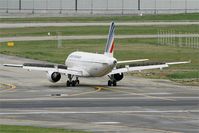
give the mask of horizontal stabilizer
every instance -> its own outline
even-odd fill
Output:
[[[184,64],[191,63],[191,61],[186,61],[182,62],[174,62],[166,63],[167,65],[171,65]]]
[[[137,62],[147,61],[149,59],[138,59],[136,60],[128,60],[122,61],[118,61],[117,64],[125,64]]]
[[[23,67],[23,65],[19,64],[21,65],[17,64],[3,64],[3,66],[10,67]]]

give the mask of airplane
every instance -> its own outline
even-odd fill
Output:
[[[4,66],[11,67],[19,67],[30,71],[33,70],[43,71],[47,72],[47,76],[48,80],[54,83],[59,81],[61,79],[61,75],[65,75],[68,76],[68,81],[67,79],[66,85],[67,87],[74,86],[78,85],[80,83],[79,78],[80,77],[100,77],[107,76],[111,79],[109,80],[108,81],[108,86],[117,86],[117,82],[123,79],[125,73],[136,71],[140,71],[150,69],[162,69],[168,67],[170,66],[168,65],[181,64],[190,63],[190,61],[176,62],[163,63],[157,64],[151,64],[144,66],[134,66],[128,65],[134,62],[143,62],[149,60],[147,59],[129,60],[121,61],[117,61],[117,59],[113,57],[114,49],[115,45],[114,41],[114,37],[115,25],[113,21],[110,25],[109,32],[105,49],[103,54],[76,51],[71,53],[67,58],[64,65],[58,64],[47,64],[29,63],[25,63],[20,65],[16,64],[3,64]],[[121,68],[117,66],[121,65],[122,64],[128,64]]]

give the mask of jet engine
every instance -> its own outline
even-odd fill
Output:
[[[48,72],[47,75],[47,77],[49,81],[54,83],[59,81],[61,78],[61,74],[58,72]]]
[[[122,80],[124,76],[123,73],[119,74],[119,73],[112,75],[114,79],[114,80],[118,81]]]

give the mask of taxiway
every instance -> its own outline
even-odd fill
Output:
[[[35,71],[30,72],[17,68],[7,68],[0,65],[0,124],[29,125],[49,127],[57,127],[82,130],[103,133],[101,132],[110,133],[115,132],[119,133],[121,132],[130,133],[134,132],[139,133],[189,133],[199,133],[199,86],[184,86],[167,80],[155,79],[146,79],[133,77],[128,75],[120,82],[119,82],[117,87],[107,87],[107,78],[98,78],[80,79],[81,83],[79,86],[73,87],[65,87],[66,77],[62,77],[61,81],[56,84],[50,83],[47,79],[45,73]],[[10,56],[0,55],[0,64],[9,63],[39,62],[39,61]]]

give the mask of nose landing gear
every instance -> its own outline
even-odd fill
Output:
[[[79,79],[78,78],[77,76],[76,79],[77,80],[72,80],[74,76],[75,75],[72,75],[68,74],[68,79],[70,80],[67,80],[66,85],[68,87],[72,86],[73,87],[80,83]]]

